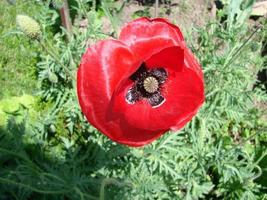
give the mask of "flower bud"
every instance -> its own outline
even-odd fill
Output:
[[[57,83],[58,82],[58,78],[56,74],[52,72],[50,72],[48,76],[49,81],[53,83]]]
[[[17,24],[23,33],[29,37],[31,39],[36,39],[40,38],[41,34],[41,30],[40,26],[37,21],[36,21],[32,18],[28,16],[24,15],[17,15],[16,20]]]

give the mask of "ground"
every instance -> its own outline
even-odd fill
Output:
[[[161,2],[160,1],[158,9],[158,17],[165,17],[170,21],[176,24],[181,28],[183,32],[186,32],[193,27],[201,27],[209,20],[214,16],[213,4],[206,0],[175,0],[171,1]],[[151,17],[155,17],[155,6],[153,3],[149,3],[149,1],[142,1],[131,1],[125,4],[124,7],[120,13],[117,13],[119,20],[119,24],[120,28],[124,24],[138,17],[145,16]],[[103,23],[104,23],[103,27],[103,31],[105,32],[112,29],[108,18],[104,16]],[[119,7],[123,4],[124,0],[119,0],[112,6]]]

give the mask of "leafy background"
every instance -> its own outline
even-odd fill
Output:
[[[263,82],[258,81],[257,76],[266,66],[266,45],[267,31],[266,18],[260,19],[255,23],[248,19],[254,0],[225,0],[212,18],[206,19],[197,26],[187,23],[182,26],[188,45],[200,60],[205,75],[206,101],[197,116],[183,129],[175,133],[167,133],[155,142],[142,148],[132,148],[114,143],[89,124],[81,113],[76,96],[75,83],[66,69],[74,74],[79,63],[80,58],[86,47],[100,39],[116,36],[117,31],[123,23],[125,10],[134,4],[138,8],[127,17],[153,16],[153,1],[117,1],[73,0],[69,1],[70,11],[73,26],[71,36],[61,25],[59,10],[64,2],[60,1],[9,0],[0,2],[0,34],[0,80],[1,84],[0,99],[0,199],[119,199],[184,199],[188,200],[203,199],[266,199],[267,183],[267,133],[266,114],[264,110],[267,98]],[[17,14],[26,14],[34,18],[42,27],[42,42],[45,43],[46,49],[37,41],[33,41],[24,36],[16,26],[15,18]],[[171,9],[179,8],[186,19],[186,12],[191,12],[187,1],[180,1],[176,6],[170,1],[160,1],[159,16],[168,17]]]

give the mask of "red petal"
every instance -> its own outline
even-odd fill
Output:
[[[199,63],[189,48],[184,48],[184,66],[189,69],[190,69],[195,72],[198,76],[200,80],[200,81],[199,85],[203,88],[199,89],[202,91],[199,97],[200,97],[200,100],[198,106],[186,117],[178,122],[177,123],[176,125],[171,127],[171,130],[175,130],[173,131],[180,129],[189,121],[190,121],[197,112],[203,103],[205,99],[204,84],[203,73],[201,67]]]
[[[180,30],[178,27],[170,23],[166,20],[161,18],[152,19],[146,18],[139,18],[139,19],[132,21],[122,28],[119,39],[120,40],[131,48],[132,50],[140,60],[146,60],[153,55],[164,49],[168,47],[174,46],[178,46],[183,43],[184,39]]]
[[[195,71],[202,80],[203,80],[203,73],[199,63],[191,51],[191,50],[185,47],[184,50],[184,58],[185,56],[184,60],[185,66]]]
[[[184,126],[194,115],[204,100],[204,93],[203,80],[198,75],[198,73],[187,64],[191,64],[190,61],[185,62],[187,66],[181,67],[183,61],[180,47],[172,47],[163,50],[157,54],[154,55],[145,62],[151,67],[158,63],[164,65],[166,71],[167,69],[168,77],[162,89],[162,95],[166,100],[162,105],[152,108],[150,104],[145,100],[140,101],[133,104],[126,103],[125,96],[132,83],[129,81],[122,86],[113,96],[112,102],[114,111],[123,115],[126,121],[130,124],[138,128],[152,130],[176,128]]]
[[[129,46],[134,45],[138,41],[146,39],[150,39],[156,37],[171,38],[176,45],[177,45],[182,41],[184,41],[183,35],[178,27],[170,23],[165,19],[161,18],[150,19],[145,17],[143,17],[128,23],[122,28],[119,39]]]
[[[129,124],[123,119],[117,118],[116,114],[110,111],[109,104],[114,91],[118,84],[130,73],[135,70],[136,66],[133,55],[127,46],[118,41],[112,40],[105,40],[107,41],[102,41],[87,49],[86,53],[82,56],[82,61],[78,70],[77,79],[77,89],[79,101],[83,112],[89,122],[98,129],[113,140],[120,143],[126,144],[130,146],[141,146],[151,142],[152,141],[157,138],[166,131],[162,129],[154,131],[139,129]]]
[[[150,68],[158,68],[162,67],[166,69],[168,69],[175,72],[183,70],[184,66],[184,49],[178,46],[172,46],[174,47],[169,47],[164,49],[160,52],[151,56],[148,60],[145,61],[147,67]]]

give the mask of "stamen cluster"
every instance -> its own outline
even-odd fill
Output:
[[[160,105],[164,101],[164,97],[161,94],[162,87],[167,78],[167,74],[166,70],[160,67],[159,68],[155,68],[148,70],[144,62],[139,68],[130,78],[134,83],[133,88],[132,86],[126,95],[126,99],[128,103],[132,104],[140,100],[145,99],[149,102],[152,107],[155,107]]]

